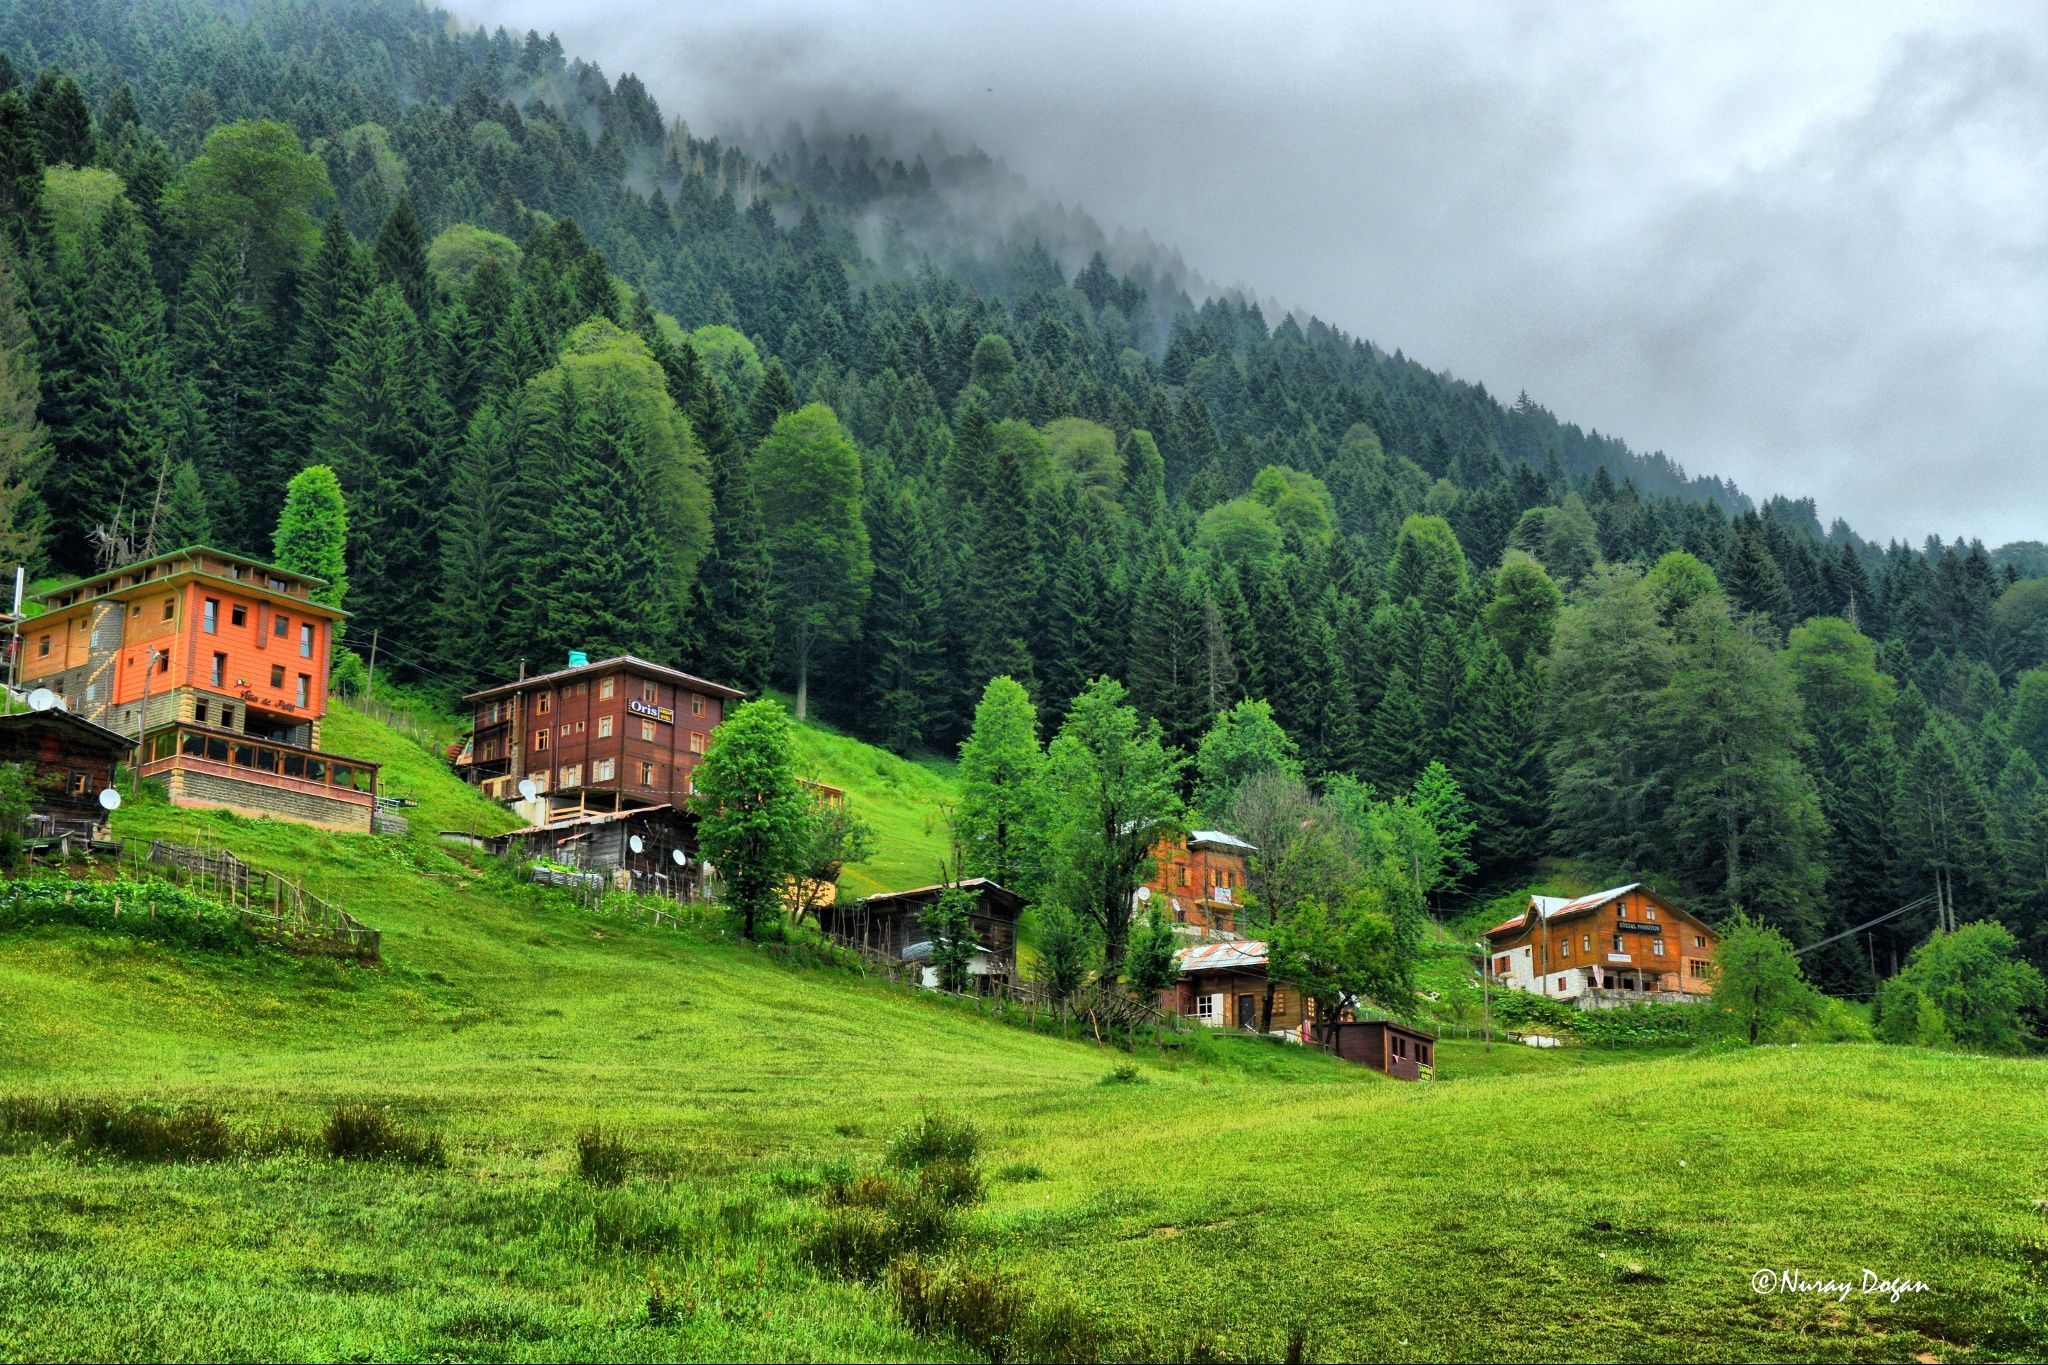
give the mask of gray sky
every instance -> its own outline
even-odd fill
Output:
[[[465,18],[558,32],[571,53],[639,74],[667,109],[699,126],[869,112],[898,124],[933,121],[1112,227],[1144,228],[1217,282],[1237,282],[1510,398],[1521,388],[1560,415],[1765,495],[1809,495],[1867,535],[2048,539],[2048,5],[1616,3],[1210,5],[1206,3],[838,6],[794,0],[701,0],[686,8],[642,0],[456,0]]]

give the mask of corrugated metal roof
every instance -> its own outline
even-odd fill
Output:
[[[1197,945],[1176,952],[1176,958],[1183,973],[1240,969],[1265,969],[1268,956],[1267,944],[1261,941],[1237,941]]]
[[[1536,895],[1531,897],[1531,906],[1543,922],[1592,910],[1642,886],[1638,881],[1576,898]],[[1524,926],[1528,918],[1528,910],[1485,931],[1486,938]]]
[[[1256,846],[1226,832],[1215,830],[1191,830],[1189,834],[1189,844],[1209,843],[1249,852],[1256,851]]]

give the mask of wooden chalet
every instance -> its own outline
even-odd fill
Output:
[[[1345,1020],[1319,1030],[1321,1041],[1341,1058],[1380,1070],[1392,1078],[1404,1080],[1430,1080],[1434,1078],[1434,1037],[1426,1032],[1389,1020]]]
[[[1179,951],[1180,978],[1160,996],[1162,1009],[1213,1027],[1259,1032],[1268,976],[1268,951],[1265,942],[1239,940],[1196,945]],[[1307,1017],[1307,1003],[1301,991],[1283,982],[1275,988],[1270,1032],[1300,1034]]]
[[[459,772],[494,798],[515,802],[520,781],[531,779],[543,795],[529,816],[549,822],[660,804],[680,809],[692,793],[691,776],[728,704],[744,697],[743,691],[633,656],[617,656],[593,662],[573,653],[568,667],[468,695],[474,717],[471,737],[455,760]]]
[[[923,916],[950,887],[945,883],[874,895],[854,903],[823,906],[817,911],[821,930],[838,942],[905,961],[927,960],[930,937],[923,927]],[[957,889],[968,891],[976,898],[969,920],[975,937],[978,961],[973,973],[990,987],[1008,983],[1016,975],[1016,930],[1024,903],[1020,896],[990,879],[977,877],[957,882]]]
[[[378,764],[324,752],[320,743],[334,634],[346,613],[312,600],[325,581],[213,548],[196,545],[124,566],[43,593],[44,614],[18,622],[21,685],[55,692],[75,715],[123,734],[142,734],[141,774],[164,781],[172,803],[278,816],[343,830],[368,831],[375,811]]]
[[[1152,850],[1154,872],[1145,884],[1150,898],[1161,901],[1172,923],[1201,938],[1235,938],[1244,894],[1247,856],[1256,851],[1254,846],[1222,830],[1194,830],[1162,839]]]
[[[1712,991],[1712,962],[1718,938],[1712,927],[1636,882],[1577,898],[1533,896],[1522,913],[1486,931],[1489,959],[1487,967],[1496,986],[1546,995],[1588,1008],[1646,1001],[1686,1002],[1706,998]]]
[[[115,766],[133,753],[134,740],[59,708],[0,716],[0,763],[20,763],[30,770],[32,800],[28,834],[32,837],[53,837],[67,833],[99,838],[105,832],[106,811],[99,803],[100,793],[113,785]]]

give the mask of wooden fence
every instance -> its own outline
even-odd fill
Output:
[[[296,953],[340,957],[366,963],[381,962],[381,935],[329,901],[306,891],[304,887],[271,871],[250,866],[225,849],[200,849],[156,839],[144,845],[138,841],[122,840],[116,857],[121,870],[135,879],[155,877],[218,899],[237,912],[248,929]]]

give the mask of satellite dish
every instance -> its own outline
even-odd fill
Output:
[[[680,867],[685,866],[688,861],[686,853],[681,849],[673,849],[671,855],[672,859],[675,864]]]
[[[119,791],[111,787],[98,792],[98,802],[103,809],[109,812],[115,811],[123,803]]]
[[[1152,893],[1150,888],[1146,886],[1140,886],[1136,892],[1136,899],[1141,903],[1147,902],[1151,899]]]
[[[645,845],[642,837],[636,834],[629,836],[628,845],[631,852],[636,855],[642,854],[645,850]]]
[[[45,712],[56,706],[58,698],[50,689],[40,687],[33,690],[26,700],[32,711]]]
[[[535,799],[539,793],[539,786],[532,778],[525,778],[520,781],[517,788],[522,798],[529,801]]]

